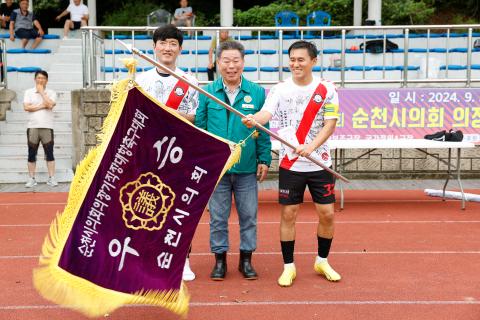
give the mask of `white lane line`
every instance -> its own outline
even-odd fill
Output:
[[[336,251],[330,252],[330,254],[337,255],[399,255],[410,254],[414,255],[419,254],[444,255],[455,255],[460,254],[475,255],[480,254],[480,251],[368,251],[359,250],[357,251]],[[0,256],[0,260],[30,259],[37,259],[41,257],[38,255],[15,255],[13,256]],[[256,251],[254,255],[281,255],[281,251],[269,252],[260,252]],[[213,254],[209,252],[193,252],[189,254],[192,256],[210,256]],[[318,253],[315,251],[307,252],[295,252],[295,255],[314,255]],[[236,252],[232,252],[228,255],[240,255]]]
[[[411,300],[387,300],[383,301],[379,300],[340,300],[336,301],[246,301],[224,302],[191,302],[190,307],[219,307],[252,306],[269,306],[314,305],[480,305],[480,301],[472,300],[423,300],[419,301]],[[67,309],[63,306],[53,305],[15,305],[11,306],[0,306],[0,310],[28,310],[51,309]],[[124,307],[131,308],[147,307],[151,308],[155,306],[143,305],[127,305]]]
[[[457,202],[460,200],[452,199],[445,199],[445,201],[441,201],[441,199],[355,199],[351,200],[346,200],[345,202],[346,204],[351,203],[375,203],[396,202],[394,203],[401,202]],[[48,202],[44,203],[32,202],[16,202],[12,203],[0,203],[0,206],[27,206],[50,205],[64,205],[68,204],[65,202]],[[274,199],[275,200],[260,200],[259,202],[260,204],[265,203],[269,204],[273,203],[278,204],[278,200]],[[305,200],[304,203],[314,203],[310,200]]]
[[[49,202],[45,203],[31,202],[27,202],[23,203],[20,202],[16,203],[0,203],[0,206],[24,206],[22,205],[28,206],[32,205],[36,206],[43,205],[66,205],[66,202]]]
[[[453,224],[457,223],[461,224],[480,223],[480,220],[457,220],[459,221],[451,220],[431,220],[433,221],[425,220],[406,220],[402,221],[384,220],[375,221],[375,220],[370,221],[366,220],[361,220],[357,221],[336,221],[335,224],[428,224],[432,223],[437,224]],[[0,224],[0,228],[3,227],[15,228],[16,227],[47,227],[51,224]],[[256,223],[259,225],[279,224],[279,221],[260,221]],[[297,221],[296,224],[317,224],[317,221]],[[209,222],[200,222],[199,225],[209,225]],[[229,225],[238,225],[238,222],[229,222]]]

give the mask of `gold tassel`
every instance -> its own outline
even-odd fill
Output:
[[[184,317],[187,313],[190,297],[183,282],[179,290],[159,291],[143,291],[132,294],[128,294],[107,289],[69,273],[58,266],[61,255],[77,215],[80,209],[92,180],[110,141],[122,111],[128,92],[135,84],[130,78],[118,82],[112,87],[111,108],[99,135],[100,143],[97,147],[91,149],[77,167],[76,172],[71,184],[67,204],[62,214],[58,214],[52,223],[42,246],[42,254],[39,260],[39,266],[33,270],[33,283],[38,292],[47,299],[55,303],[75,309],[89,317],[97,317],[110,313],[123,305],[140,303],[161,306]]]

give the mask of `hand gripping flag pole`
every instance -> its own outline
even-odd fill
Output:
[[[159,68],[163,71],[173,76],[179,80],[184,82],[206,96],[241,118],[246,118],[246,116],[240,112],[230,106],[223,101],[214,96],[198,86],[187,79],[178,74],[161,63],[144,54],[138,49],[129,44],[117,39],[118,42],[120,43],[130,51]],[[265,127],[260,124],[255,123],[255,127],[260,130],[279,141],[283,144],[295,150],[296,146],[293,145]],[[346,178],[337,172],[331,169],[315,159],[310,156],[306,156],[306,158],[343,181],[349,183],[350,181]]]

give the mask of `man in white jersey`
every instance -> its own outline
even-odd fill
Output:
[[[334,83],[313,76],[312,71],[317,62],[317,50],[314,44],[304,41],[297,41],[291,45],[288,51],[289,57],[289,66],[293,77],[274,86],[270,91],[262,110],[254,115],[248,115],[243,121],[249,128],[257,123],[266,124],[275,114],[279,119],[279,134],[285,139],[299,146],[294,150],[282,145],[279,160],[280,164],[279,173],[279,202],[282,206],[281,211],[280,236],[282,253],[284,262],[284,270],[277,283],[283,287],[291,286],[296,276],[296,271],[293,257],[295,238],[295,223],[300,204],[303,200],[303,195],[307,185],[312,196],[319,221],[317,228],[318,253],[314,265],[314,270],[319,274],[324,275],[328,281],[337,281],[341,279],[340,275],[331,268],[327,260],[334,233],[334,206],[335,198],[334,191],[335,179],[333,175],[304,157],[309,155],[320,161],[328,167],[332,165],[330,152],[327,142],[328,138],[333,134],[338,117],[338,97]]]
[[[167,73],[157,68],[154,68],[141,74],[136,78],[136,82],[149,94],[160,102],[175,110],[190,122],[194,122],[196,110],[198,106],[198,91]],[[197,85],[198,81],[191,75],[184,72],[180,69],[176,67],[176,60],[182,49],[183,37],[182,32],[173,25],[166,25],[156,29],[153,35],[153,46],[157,60],[165,66],[186,78]],[[184,265],[183,280],[190,281],[195,279],[195,275],[191,270],[188,256]]]
[[[169,107],[178,111],[183,117],[192,122],[194,121],[196,110],[198,106],[198,91],[167,73],[157,68],[154,68],[139,75],[136,80],[139,85],[152,96]],[[185,78],[198,85],[197,79],[190,74],[187,74],[176,66],[176,61],[182,49],[183,37],[181,31],[172,25],[166,25],[156,29],[153,36],[154,50],[158,61]]]
[[[65,20],[64,29],[64,40],[68,37],[70,30],[75,30],[88,25],[89,14],[88,13],[88,8],[85,4],[81,3],[81,0],[73,0],[65,10],[54,19],[59,22],[61,18],[69,14],[70,14],[70,19]]]

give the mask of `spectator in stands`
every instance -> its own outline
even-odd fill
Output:
[[[24,98],[24,110],[29,113],[29,119],[27,127],[28,155],[28,164],[29,178],[25,186],[30,188],[38,184],[35,177],[36,167],[36,158],[40,141],[44,150],[49,177],[46,184],[54,187],[58,185],[54,176],[55,172],[55,161],[53,151],[54,151],[53,110],[56,104],[56,93],[52,90],[46,88],[48,80],[48,73],[42,70],[36,72],[34,77],[35,83],[35,87],[25,91]]]
[[[39,22],[33,12],[28,12],[29,0],[20,0],[19,5],[19,9],[14,9],[10,17],[10,25],[9,29],[10,33],[10,40],[15,42],[15,36],[21,39],[22,43],[22,48],[25,48],[29,40],[30,39],[34,39],[34,43],[32,45],[32,49],[34,49],[41,43],[44,32]]]
[[[209,51],[209,62],[207,70],[208,78],[209,81],[213,81],[216,70],[216,62],[213,57],[214,57],[215,50],[217,46],[217,40],[216,36],[214,37],[213,37]],[[229,36],[229,31],[227,30],[222,30],[224,31],[220,31],[219,38],[219,44],[223,43],[225,41],[230,41],[234,40]]]
[[[173,24],[177,26],[181,26],[192,27],[193,23],[194,15],[192,9],[192,7],[188,6],[188,1],[186,0],[180,0],[180,8],[177,8],[174,13],[174,17],[172,23]]]
[[[312,70],[317,62],[317,50],[314,44],[306,41],[297,41],[292,44],[288,50],[289,58],[289,65],[292,77],[274,86],[270,91],[262,110],[254,115],[248,115],[243,121],[248,127],[252,127],[256,123],[265,124],[276,114],[279,118],[280,129],[279,134],[287,141],[295,141],[298,146],[294,152],[283,145],[280,153],[279,184],[279,201],[281,205],[280,238],[282,254],[284,262],[284,270],[278,281],[279,285],[285,287],[291,286],[296,277],[296,271],[294,261],[295,229],[295,223],[299,207],[303,200],[304,192],[307,185],[312,196],[318,218],[317,232],[318,254],[314,263],[314,269],[317,273],[326,277],[330,281],[337,281],[341,279],[340,275],[328,264],[327,257],[329,253],[334,233],[334,208],[335,196],[334,191],[335,177],[329,172],[303,157],[311,155],[327,167],[333,166],[327,141],[334,131],[339,117],[338,95],[334,83],[313,76]]]
[[[154,68],[139,75],[136,79],[137,83],[147,92],[158,101],[177,111],[182,116],[193,123],[198,104],[199,93],[194,88],[190,87],[161,69]],[[181,52],[183,41],[183,36],[181,31],[173,25],[169,24],[156,29],[153,35],[153,46],[157,60],[168,68],[183,76],[193,83],[198,84],[198,82],[191,74],[187,74],[176,66],[177,59]],[[195,273],[190,269],[189,257],[187,257],[184,267],[183,274],[183,280],[190,281],[195,279]]]
[[[88,8],[85,4],[81,3],[81,0],[73,0],[65,10],[54,19],[59,22],[64,16],[70,15],[70,19],[65,20],[64,29],[64,39],[67,39],[69,34],[70,30],[76,30],[88,25],[89,14],[88,13]]]
[[[232,198],[233,194],[238,215],[240,228],[240,251],[239,270],[245,279],[252,280],[257,279],[258,275],[251,263],[252,253],[256,250],[257,242],[257,226],[258,194],[257,179],[262,182],[267,174],[271,159],[271,144],[269,136],[262,132],[256,138],[252,138],[253,131],[243,126],[240,117],[236,116],[205,96],[201,94],[199,104],[194,123],[199,127],[221,137],[236,143],[243,141],[242,151],[240,161],[234,166],[222,177],[209,201],[210,217],[210,248],[215,257],[215,263],[209,278],[213,280],[224,280],[227,270],[227,263],[226,256],[229,249],[228,230],[228,222],[231,211]],[[206,86],[205,90],[219,99],[227,103],[240,112],[246,114],[254,113],[260,110],[265,100],[265,92],[262,87],[246,79],[242,75],[244,67],[244,48],[241,43],[234,41],[224,41],[217,49],[217,64],[221,77]]]
[[[12,11],[19,8],[19,7],[17,3],[13,2],[13,0],[6,0],[6,2],[1,4],[0,6],[0,10],[1,28],[5,29],[9,29],[9,25],[11,13],[14,12]]]

